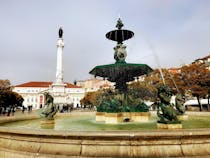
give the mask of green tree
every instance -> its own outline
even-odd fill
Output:
[[[134,82],[130,84],[129,84],[128,88],[129,86],[129,95],[131,95],[135,98],[141,98],[142,100],[146,100],[155,101],[155,99],[157,96],[157,90],[153,85],[146,83],[148,82],[137,81],[139,82]]]
[[[24,101],[22,97],[23,96],[21,96],[17,93],[12,91],[12,87],[9,80],[0,80],[0,105],[1,113],[6,111],[7,109],[8,111],[8,116],[12,110],[13,112],[15,108],[19,106],[22,106],[23,101]]]

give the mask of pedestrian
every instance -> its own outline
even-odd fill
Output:
[[[24,113],[25,109],[24,105],[22,105],[22,113]]]

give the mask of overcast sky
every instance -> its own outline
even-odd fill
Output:
[[[0,79],[9,79],[14,84],[19,84],[30,81],[55,81],[56,61],[56,56],[57,50],[56,45],[59,26],[63,27],[64,33],[63,37],[65,42],[64,53],[64,80],[71,83],[75,80],[82,80],[90,78],[89,71],[97,65],[109,64],[114,62],[113,56],[114,52],[113,47],[117,44],[105,38],[106,32],[114,30],[119,14],[124,24],[124,28],[132,30],[135,34],[133,38],[123,43],[127,45],[127,52],[128,56],[126,61],[130,63],[144,63],[149,65],[153,68],[162,67],[179,67],[184,64],[188,64],[197,59],[209,55],[210,49],[210,0],[0,0]]]

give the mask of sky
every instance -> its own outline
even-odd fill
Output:
[[[116,22],[120,16],[124,24],[124,29],[132,30],[135,34],[133,38],[124,42],[127,47],[127,56],[126,61],[130,63],[137,63],[146,64],[153,68],[161,67],[163,68],[178,67],[192,62],[196,59],[204,57],[210,54],[210,1],[206,0],[0,0],[0,79],[9,79],[13,85],[31,81],[55,81],[56,69],[56,65],[58,30],[61,25],[64,31],[63,36],[65,45],[63,54],[64,68],[64,82],[71,82],[78,80],[84,80],[92,77],[88,72],[97,65],[101,65],[114,63],[114,52],[113,48],[116,44],[116,42],[106,39],[105,34],[110,31],[115,29]]]

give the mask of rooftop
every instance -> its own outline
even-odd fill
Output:
[[[194,61],[201,60],[205,60],[209,58],[210,58],[210,55],[206,56],[202,58],[197,59]]]
[[[28,82],[14,86],[17,87],[48,87],[52,84],[54,83],[52,82],[48,82],[34,81],[30,81],[32,82]],[[67,82],[64,83],[67,85],[66,88],[82,88],[80,87]]]

